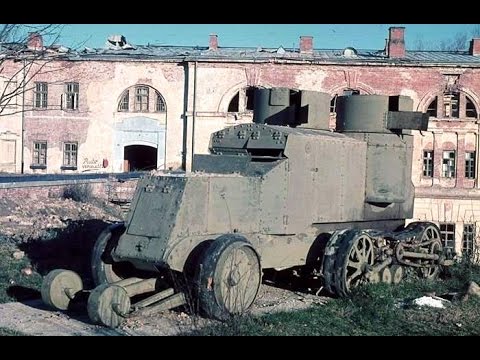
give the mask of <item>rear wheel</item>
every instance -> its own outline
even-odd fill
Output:
[[[197,276],[198,294],[200,308],[207,316],[221,320],[225,320],[232,316],[245,313],[252,305],[257,295],[261,282],[262,272],[259,257],[251,245],[246,239],[238,235],[222,235],[214,241],[206,251],[200,263]]]
[[[375,263],[375,258],[374,243],[368,234],[364,231],[354,229],[338,232],[334,245],[327,246],[325,265],[323,269],[324,275],[325,285],[328,291],[339,296],[344,297],[349,295],[352,289],[366,282],[374,283],[382,281],[379,273],[368,273]]]

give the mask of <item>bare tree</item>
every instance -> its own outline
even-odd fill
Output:
[[[441,40],[437,43],[427,42],[423,40],[422,36],[417,36],[413,46],[413,50],[429,50],[452,51],[452,52],[459,51],[463,51],[468,50],[469,44],[469,37],[476,37],[480,37],[480,23],[473,26],[470,32],[470,36],[467,31],[458,33],[451,39],[445,39]]]
[[[453,39],[440,41],[439,48],[439,50],[444,51],[460,51],[465,50],[468,48],[467,41],[468,36],[466,32],[460,32],[462,33],[457,33]]]
[[[61,24],[43,24],[39,25],[17,24],[0,24],[0,79],[4,80],[0,87],[0,116],[5,115],[10,115],[26,110],[22,107],[17,106],[16,99],[28,91],[32,90],[32,80],[39,74],[48,71],[54,71],[48,66],[52,61],[67,56],[71,49],[56,45],[63,27]]]

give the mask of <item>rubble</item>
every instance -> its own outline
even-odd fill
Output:
[[[25,252],[23,251],[15,251],[14,253],[13,251],[12,258],[14,258],[16,260],[20,260],[25,257]]]
[[[112,204],[106,205],[100,202],[84,203],[76,202],[70,199],[56,198],[47,198],[36,201],[26,198],[2,198],[0,204],[0,238],[11,240],[16,243],[20,243],[43,238],[50,238],[50,232],[67,228],[70,223],[76,221],[83,221],[92,219],[101,220],[108,222],[114,222],[122,220],[123,215],[119,206]],[[19,252],[11,255],[17,260],[22,258],[22,254]]]

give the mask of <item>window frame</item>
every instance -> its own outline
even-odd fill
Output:
[[[423,150],[422,175],[425,178],[433,178],[434,170],[434,151],[432,150]],[[430,158],[427,156],[431,154]]]
[[[47,109],[48,107],[48,83],[46,82],[35,82],[34,99],[34,108],[37,109]]]
[[[78,142],[72,141],[63,142],[62,152],[63,154],[63,159],[61,169],[64,170],[76,170],[78,167]],[[67,150],[67,146],[70,146],[70,149]],[[75,146],[75,149],[72,149],[72,146]]]
[[[466,179],[475,179],[476,177],[476,151],[466,151],[465,154],[465,174],[464,174]],[[472,157],[470,158],[466,158],[470,155],[472,155]]]
[[[69,82],[65,83],[65,91],[64,95],[65,97],[64,106],[64,110],[71,111],[78,111],[79,107],[79,83],[77,82]]]
[[[166,112],[166,104],[164,99],[162,95],[157,91],[155,91],[155,97],[156,95],[155,102],[155,112],[163,113]]]
[[[442,162],[442,176],[443,178],[452,179],[456,178],[456,158],[457,154],[456,150],[445,150],[443,151]],[[453,152],[453,157],[449,156],[446,159],[446,153],[450,153],[450,156]],[[453,166],[453,171],[452,169]]]
[[[144,85],[137,85],[136,87],[135,85],[134,98],[134,112],[149,112],[150,89],[150,87],[145,85]],[[144,94],[140,93],[140,90],[146,90],[146,94]],[[146,106],[145,110],[143,105],[147,105]]]
[[[32,152],[32,160],[30,168],[35,169],[46,169],[47,165],[48,147],[48,142],[45,140],[35,140],[37,141],[33,141]],[[42,159],[42,152],[43,154],[43,162]],[[39,148],[37,149],[37,145],[39,145]]]
[[[455,251],[456,239],[455,240],[456,230],[456,224],[454,223],[443,222],[439,223],[440,237],[442,244],[444,248],[449,248]],[[448,235],[452,235],[450,239],[449,240]]]
[[[130,108],[130,103],[129,99],[130,93],[129,88],[122,93],[122,95],[120,101],[119,100],[117,111],[120,112],[129,112]]]

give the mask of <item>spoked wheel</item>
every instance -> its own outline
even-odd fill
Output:
[[[124,262],[114,262],[111,256],[111,252],[117,245],[119,237],[125,230],[124,224],[120,223],[111,226],[104,230],[98,237],[93,249],[91,258],[92,276],[96,287],[97,285],[104,284],[110,284],[132,276],[133,272],[133,267],[130,263]]]
[[[419,272],[419,276],[426,279],[436,279],[438,276],[441,270],[440,265],[436,264],[437,265],[431,265],[428,267],[420,268]],[[441,254],[443,251],[443,247],[440,240],[434,240],[434,242],[429,245],[428,248],[428,253],[431,254]]]
[[[416,223],[420,226],[424,226],[418,238],[421,244],[427,242],[430,244],[422,246],[424,253],[433,254],[442,254],[443,248],[441,241],[440,232],[437,226],[433,224],[429,223]],[[437,278],[440,272],[440,265],[433,265],[433,260],[419,260],[419,264],[429,265],[428,267],[424,267],[419,269],[418,274],[421,278],[429,279],[433,279]]]
[[[374,264],[375,260],[374,244],[369,235],[362,231],[354,230],[348,230],[342,234],[336,250],[335,259],[330,266],[324,268],[324,271],[330,273],[330,276],[324,277],[329,283],[325,285],[334,293],[340,296],[348,296],[353,288],[361,284],[369,281],[365,275]],[[373,276],[370,282],[375,282],[379,281],[378,277]]]
[[[206,251],[201,262],[197,276],[198,294],[200,308],[207,316],[221,320],[226,320],[231,316],[245,313],[253,303],[257,295],[261,282],[261,267],[259,257],[254,249],[241,235],[222,235],[214,241]]]

